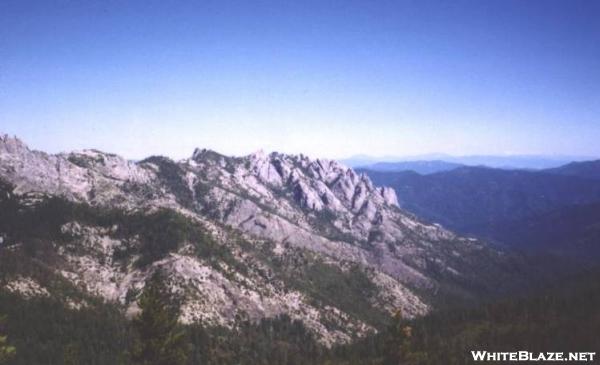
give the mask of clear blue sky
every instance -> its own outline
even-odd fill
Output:
[[[557,154],[600,155],[600,1],[468,0],[464,1],[223,1],[53,1],[1,0],[0,5],[0,132],[15,134],[35,148],[53,152],[92,147],[138,158],[151,154],[164,154],[176,158],[189,156],[195,146],[211,148],[227,154],[243,154],[262,149],[329,157],[340,157],[364,153],[372,155],[410,155],[434,152],[457,154]]]

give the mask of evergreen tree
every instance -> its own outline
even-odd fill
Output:
[[[414,365],[426,363],[427,357],[426,353],[415,351],[413,343],[413,328],[403,319],[401,310],[397,310],[388,329],[387,337],[384,352],[384,365]]]
[[[134,319],[132,324],[137,334],[131,353],[132,360],[135,364],[144,365],[172,365],[185,364],[187,360],[188,341],[182,328],[178,323],[179,307],[168,288],[163,274],[157,271],[147,282],[138,302],[141,311]]]
[[[0,364],[4,363],[15,355],[16,351],[15,347],[11,346],[7,343],[7,336],[0,334]],[[0,326],[4,320],[4,318],[0,316]]]

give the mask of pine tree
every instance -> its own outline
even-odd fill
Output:
[[[395,314],[389,327],[388,330],[384,353],[384,365],[412,365],[423,364],[427,362],[427,353],[416,351],[413,344],[413,328],[406,323],[402,316],[400,308]]]
[[[15,347],[11,346],[7,343],[7,336],[5,335],[1,335],[0,333],[0,364],[4,363],[8,360],[12,358],[16,353],[16,351]],[[4,321],[4,317],[0,317],[0,323],[1,325]]]
[[[188,342],[184,332],[178,323],[179,311],[179,305],[173,298],[168,288],[163,274],[158,270],[147,282],[138,302],[141,312],[133,319],[133,326],[137,334],[131,353],[132,360],[135,364],[144,365],[172,365],[185,364],[187,360]]]

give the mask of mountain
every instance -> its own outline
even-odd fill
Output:
[[[338,161],[347,166],[355,168],[381,163],[415,162],[418,161],[444,161],[453,157],[449,155],[438,153],[433,153],[431,154],[426,154],[410,156],[383,156],[377,157],[364,154],[355,155],[345,159],[341,159]]]
[[[574,176],[584,178],[596,179],[600,179],[600,160],[596,160],[592,161],[574,162],[556,168],[548,169],[544,170],[544,172],[553,174],[557,174],[569,176]]]
[[[557,167],[573,161],[584,160],[589,160],[589,157],[577,156],[564,156],[558,155],[554,156],[534,155],[471,155],[469,156],[451,156],[442,159],[445,161],[452,162],[470,166],[483,166],[495,168],[514,169],[531,169],[536,170]]]
[[[437,172],[448,171],[462,166],[464,165],[438,160],[431,160],[429,161],[414,161],[392,162],[379,162],[374,164],[363,166],[359,166],[356,168],[374,171],[388,172],[412,171],[424,175]]]
[[[591,204],[570,206],[564,207],[540,214],[517,220],[500,222],[491,226],[489,236],[514,247],[526,248],[531,251],[541,251],[553,253],[562,256],[574,256],[580,259],[585,259],[594,263],[600,255],[600,202]]]
[[[438,222],[463,234],[472,234],[499,241],[503,241],[510,232],[506,232],[505,228],[519,222],[568,207],[590,204],[600,202],[600,184],[593,180],[574,176],[518,170],[507,170],[478,167],[462,167],[453,170],[426,175],[420,175],[413,172],[383,172],[363,170],[376,184],[392,186],[395,190],[401,207],[434,222]],[[594,214],[590,218],[598,219]],[[554,223],[559,224],[558,218]]]
[[[411,162],[409,163],[422,162],[440,161],[445,163],[471,166],[478,166],[507,169],[517,169],[534,170],[547,169],[559,167],[574,161],[581,161],[594,160],[594,157],[578,156],[552,155],[547,156],[541,155],[474,155],[456,156],[436,153],[438,154],[431,154],[397,157],[386,156],[378,158],[365,155],[359,155],[346,159],[341,160],[342,163],[355,168],[367,168],[372,170],[387,171],[391,171],[388,169],[371,168],[371,166],[381,163],[388,164]],[[392,169],[395,171],[402,171],[399,169]],[[410,170],[419,171],[412,169],[405,169]]]
[[[53,155],[30,149],[18,139],[2,135],[0,139],[0,274],[0,288],[27,297],[54,297],[70,308],[86,308],[98,298],[122,306],[129,316],[138,311],[136,300],[148,277],[157,270],[164,272],[182,304],[181,322],[233,328],[242,321],[252,321],[284,315],[300,322],[326,346],[347,342],[378,330],[398,308],[408,317],[420,316],[439,306],[501,293],[523,283],[525,265],[517,258],[476,239],[462,237],[436,224],[426,223],[399,207],[394,189],[375,186],[368,177],[331,160],[312,160],[302,155],[266,154],[261,152],[242,157],[228,157],[210,150],[196,149],[191,157],[177,162],[157,155],[134,163],[114,154],[88,150]]]

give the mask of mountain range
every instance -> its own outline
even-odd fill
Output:
[[[418,160],[414,161],[392,162],[378,162],[373,164],[362,166],[357,166],[356,169],[384,172],[393,172],[412,171],[422,175],[432,174],[437,172],[448,171],[464,166],[463,164],[448,162],[441,160]]]
[[[389,156],[377,158],[365,155],[359,155],[345,159],[339,160],[343,163],[354,168],[361,168],[378,171],[399,171],[410,170],[421,173],[429,173],[449,170],[449,167],[460,167],[458,165],[490,167],[494,168],[513,169],[539,170],[559,167],[572,162],[578,162],[594,160],[594,157],[584,156],[549,155],[477,155],[455,156],[437,153],[438,154],[431,154],[402,157],[395,157]],[[429,165],[429,168],[423,169],[421,167]]]
[[[60,299],[67,307],[75,309],[90,306],[97,298],[118,305],[130,316],[138,311],[136,301],[148,277],[158,270],[164,272],[181,301],[181,322],[233,328],[242,321],[256,321],[284,314],[300,321],[325,346],[347,342],[377,331],[399,309],[411,319],[448,304],[475,300],[502,293],[525,283],[529,275],[521,258],[475,238],[462,236],[435,223],[429,223],[404,209],[405,198],[398,203],[396,192],[335,161],[309,159],[305,156],[261,152],[241,157],[229,157],[210,150],[196,149],[190,157],[177,162],[160,155],[133,162],[116,155],[95,150],[53,154],[32,150],[16,137],[0,136],[0,257],[2,272],[0,287],[27,297],[51,296]]]
[[[512,170],[464,166],[452,170],[423,175],[411,171],[391,172],[357,169],[370,176],[374,183],[392,186],[396,191],[400,206],[432,222],[438,222],[462,234],[474,235],[487,240],[525,249],[545,250],[551,247],[555,250],[562,246],[560,252],[588,258],[595,251],[588,246],[595,243],[591,238],[598,234],[599,215],[595,213],[596,203],[600,202],[600,161],[571,162],[561,167],[536,171]],[[587,246],[576,245],[572,242],[587,241]]]

